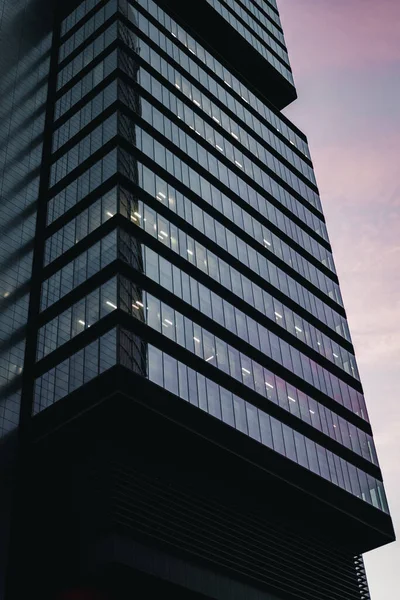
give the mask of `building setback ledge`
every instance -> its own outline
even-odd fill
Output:
[[[243,490],[242,482],[246,481],[246,497],[250,495],[266,506],[268,511],[275,511],[317,533],[322,531],[332,542],[345,547],[355,556],[394,541],[395,537],[390,516],[282,456],[159,387],[121,366],[116,366],[38,415],[34,418],[32,433],[38,445],[53,443],[64,431],[67,438],[69,428],[89,428],[94,435],[103,436],[103,426],[118,440],[127,440],[138,435],[142,436],[150,448],[162,448],[166,438],[173,462],[183,460],[182,469],[194,469],[194,464],[184,465],[189,456],[203,457],[198,465],[207,464],[218,480],[223,472],[226,485],[237,485]],[[185,448],[186,457],[181,456],[181,448]],[[100,428],[96,434],[93,425]],[[142,424],[134,435],[138,423]],[[273,488],[275,494],[268,493]]]
[[[185,29],[197,37],[202,44],[211,47],[222,63],[227,65],[238,76],[256,93],[266,99],[278,110],[282,110],[297,98],[296,88],[274,67],[221,16],[205,0],[198,0],[189,2],[180,0],[159,0],[159,4],[179,23],[184,25]]]

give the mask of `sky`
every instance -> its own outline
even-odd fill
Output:
[[[308,137],[327,224],[379,456],[395,528],[400,539],[400,404],[398,379],[400,374],[400,0],[277,0],[299,98],[284,112]],[[392,600],[399,597],[400,541],[366,554],[365,559],[372,600]]]

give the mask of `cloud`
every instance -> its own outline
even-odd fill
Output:
[[[395,133],[392,137],[373,135],[371,126],[369,133],[370,137],[369,141],[360,140],[353,136],[347,136],[345,132],[341,132],[341,144],[330,142],[329,137],[324,144],[321,139],[315,144],[313,153],[317,179],[320,185],[323,203],[329,211],[333,193],[336,201],[348,204],[341,209],[353,211],[360,209],[360,204],[367,206],[373,211],[375,218],[387,220],[389,210],[400,208],[400,184],[398,176],[398,149],[400,141],[400,133]]]
[[[279,6],[289,51],[297,46],[300,50],[293,54],[293,65],[299,74],[317,70],[338,69],[371,69],[376,65],[400,60],[400,46],[398,42],[400,26],[400,3],[395,0],[337,0],[304,0],[299,2],[291,0],[280,0]]]

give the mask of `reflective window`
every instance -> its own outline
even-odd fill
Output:
[[[269,380],[269,376],[265,369],[255,361],[251,361],[243,354],[241,359],[237,350],[232,348],[216,336],[207,331],[203,336],[203,329],[189,321],[178,312],[146,293],[146,297],[140,298],[140,304],[127,302],[127,311],[137,318],[144,321],[159,332],[182,345],[202,358],[207,362],[228,373],[233,377],[254,390],[261,373],[264,382],[261,386],[262,395],[273,398],[273,392],[276,388],[276,383]],[[302,369],[297,375],[309,384],[327,396],[363,417],[364,400],[361,394],[345,383],[343,387],[353,399],[353,404],[345,404],[342,396],[336,395],[331,390],[338,385],[338,378],[312,361],[303,354],[292,348],[277,336],[257,325],[259,339],[258,348],[269,357],[292,372],[291,353],[296,352]],[[226,328],[234,331],[237,336],[237,325],[235,308],[225,324]],[[305,419],[311,424],[316,424],[316,416],[314,422],[311,417],[315,411],[312,404],[305,410],[308,403],[307,399],[302,405],[306,414]],[[290,401],[289,396],[285,390],[280,397],[286,410]],[[187,326],[192,333],[183,337],[183,332]],[[330,383],[329,390],[324,378]],[[224,307],[230,308],[227,302]],[[162,317],[164,309],[166,316]]]
[[[241,4],[250,12],[256,17],[256,19],[266,27],[272,35],[284,45],[285,45],[285,40],[282,32],[280,28],[273,24],[271,19],[274,19],[269,15],[268,15],[267,11],[274,12],[263,2],[263,11],[256,7],[252,0],[240,0],[239,2],[235,2],[235,5],[239,5]],[[279,19],[275,13],[274,15],[275,18]]]
[[[90,63],[117,38],[117,23],[113,23],[91,43],[87,45],[81,53],[76,56],[63,68],[59,71],[57,81],[57,89],[61,88],[65,85],[85,67]]]
[[[71,306],[65,311],[50,321],[39,330],[37,350],[37,360],[41,359],[61,346],[91,326],[117,308],[117,279],[113,278]]]
[[[96,6],[98,0],[83,0],[77,7],[77,8],[70,13],[61,23],[61,35],[64,35],[80,21]]]
[[[37,379],[35,385],[33,414],[37,414],[89,381],[116,364],[117,360],[117,330],[113,329],[77,352]]]
[[[91,35],[109,18],[117,11],[117,0],[109,0],[105,5],[100,7],[98,11],[90,18],[72,35],[60,46],[59,55],[59,62],[61,62],[75,50]],[[74,16],[78,13],[75,11],[62,22],[62,33],[67,32],[67,24],[73,23]],[[82,3],[81,6],[85,4],[86,3]],[[78,22],[81,19],[77,19]]]
[[[182,75],[179,69],[184,65],[192,69],[191,75],[195,76],[213,95],[217,93],[218,97],[235,115],[235,121],[239,119],[243,120],[264,140],[276,149],[314,184],[316,184],[313,169],[303,161],[285,144],[256,118],[249,110],[238,104],[229,92],[219,86],[210,85],[211,79],[208,73],[198,73],[199,66],[181,52],[173,52],[172,56],[178,61],[176,70],[147,44],[140,41],[140,55],[145,60],[182,93],[189,97],[198,108],[205,108],[220,125],[224,125],[224,120],[218,117],[220,109],[214,106],[213,112],[210,101]],[[321,203],[319,197],[315,192],[296,177],[292,172],[282,165],[278,169],[275,157],[267,152],[269,157],[268,166],[276,171],[279,176],[285,178],[293,188],[306,200],[321,212]],[[149,36],[167,51],[173,43],[157,31],[157,39],[154,39],[155,28],[138,12],[137,16],[140,28],[144,29]],[[292,210],[296,210],[296,200],[282,187],[278,186],[280,194],[285,197],[285,202],[292,206]],[[315,216],[320,235],[326,236],[325,224]],[[262,145],[253,148],[255,138],[251,138],[253,144],[250,148],[265,155],[266,149],[262,150]],[[132,36],[132,45],[136,40],[136,36],[129,32],[125,26],[120,27],[126,31],[127,37]],[[249,139],[242,134],[242,143]],[[203,98],[203,103],[199,100]]]
[[[117,231],[115,230],[109,234],[51,276],[42,283],[41,306],[41,310],[44,310],[74,289],[76,287],[117,258]]]
[[[289,60],[287,51],[270,36],[267,30],[271,28],[267,25],[271,25],[270,21],[259,12],[259,19],[255,19],[249,12],[242,7],[242,2],[238,2],[235,0],[223,0],[229,8],[231,13],[238,17],[238,22],[243,21],[249,30],[255,33],[259,37],[289,66]],[[255,13],[255,7],[251,2],[244,0],[243,1],[247,9],[253,8],[253,16]],[[278,28],[274,28],[274,33],[279,34]],[[281,35],[281,40],[284,45],[283,35]]]
[[[206,1],[222,15],[246,40],[250,42],[252,46],[278,70],[290,83],[294,84],[293,76],[290,70],[282,63],[268,50],[267,46],[258,39],[258,37],[254,36],[248,28],[243,25],[241,21],[238,20],[233,12],[228,11],[222,3],[217,0],[208,0]],[[272,39],[268,35],[268,40]]]
[[[104,89],[79,110],[54,132],[53,137],[53,153],[57,150],[78,133],[117,99],[117,81],[114,80]]]
[[[55,106],[55,120],[59,118],[69,110],[83,98],[93,89],[98,85],[102,83],[103,79],[111,73],[117,68],[117,51],[115,50],[101,61],[96,64],[93,68],[82,77],[57,100]]]
[[[239,337],[270,356],[274,347],[279,348],[278,356],[281,363],[297,375],[304,378],[302,354],[281,340],[277,342],[274,334],[241,311],[189,276],[185,274],[161,256],[149,248],[143,249],[145,272],[152,279],[197,308],[206,315],[212,316],[217,322],[236,334],[237,333]],[[182,291],[189,285],[192,298],[189,300],[189,294]],[[346,398],[345,405],[351,409],[351,403],[350,398]],[[345,392],[343,388],[341,397],[345,398]],[[325,357],[336,363],[333,357]],[[349,354],[343,349],[343,355]],[[271,308],[274,305],[271,298]],[[344,369],[344,364],[339,365]],[[315,367],[318,371],[320,367]]]
[[[211,71],[211,81],[215,80],[219,81],[228,93],[236,93],[243,106],[253,111],[256,117],[260,116],[273,126],[278,133],[284,136],[306,156],[310,158],[307,142],[295,132],[286,119],[279,113],[275,113],[258,98],[212,55],[208,52],[182,28],[151,0],[141,0],[137,3],[150,13],[164,28],[166,32],[170,32],[172,37],[181,42],[188,50],[190,54],[182,55],[171,51],[172,40],[164,41],[161,35],[157,38],[155,34],[156,28],[152,26],[151,40],[155,41],[171,56],[176,58],[178,64],[185,65],[186,69],[190,69],[190,55],[196,56],[198,60],[205,64]],[[135,23],[141,30],[144,22],[149,23],[137,11],[133,11]],[[200,75],[199,68],[196,64],[197,72],[192,72],[196,80],[204,83],[205,78]],[[149,30],[143,29],[147,34]],[[132,13],[127,14],[130,18]]]
[[[51,165],[50,180],[50,186],[54,186],[58,182],[79,166],[93,154],[103,146],[117,134],[117,112],[102,122],[92,131]]]
[[[263,279],[281,291],[292,300],[296,301],[299,305],[333,330],[349,340],[347,322],[343,317],[302,286],[248,245],[244,243],[223,226],[201,210],[174,188],[168,185],[162,180],[146,169],[142,171],[138,164],[139,178],[144,189],[162,203],[216,243],[222,248],[237,258],[255,273],[259,274]],[[157,213],[148,207],[142,208],[143,202],[136,202],[127,216],[134,222],[147,230],[153,237],[157,228]],[[237,277],[249,283],[244,286],[244,292],[239,292],[240,296],[252,285],[246,276],[236,274],[238,272],[208,250],[209,259],[207,265],[208,269],[213,277],[217,276],[218,264],[222,264]],[[190,257],[192,250],[179,242],[177,236],[165,236],[161,231],[155,236],[160,240],[165,237],[164,243],[168,245],[175,251],[186,257]],[[282,311],[274,311],[273,318],[283,326],[285,321]],[[292,324],[297,337],[302,337],[303,331],[300,321]],[[320,351],[321,339],[317,338],[312,344]],[[165,220],[171,231],[179,231],[169,221]],[[291,318],[288,312],[287,318],[288,326],[290,330]],[[254,300],[260,296],[257,290]],[[253,304],[253,298],[251,294],[249,302]],[[159,165],[162,158],[158,153]],[[348,366],[353,368],[357,372],[354,364]],[[189,180],[187,184],[190,190],[191,184]],[[218,194],[214,197],[218,201]],[[142,214],[145,209],[146,215]],[[324,353],[329,351],[324,349]]]
[[[257,164],[248,158],[246,153],[241,152],[243,147],[254,156],[264,168],[263,170],[269,169],[278,177],[291,186],[293,190],[303,197],[308,199],[314,192],[290,169],[261,143],[240,126],[223,111],[200,94],[193,90],[190,98],[192,105],[190,106],[179,99],[177,94],[171,92],[156,79],[141,68],[140,75],[140,84],[146,89],[168,109],[172,112],[193,131],[213,146],[220,153],[254,179],[257,172]],[[209,107],[207,112],[212,115],[213,124],[199,117],[196,107],[201,109],[204,105]],[[177,77],[174,85],[180,90],[188,90],[181,78]],[[287,192],[277,183],[278,198]],[[216,123],[226,131],[222,136],[216,128]]]
[[[117,210],[117,189],[114,188],[83,211],[75,218],[70,221],[63,227],[46,240],[45,251],[45,264],[47,265],[72,247],[105,222],[116,214]]]
[[[168,150],[146,132],[137,127],[137,146],[159,165],[172,174],[182,177],[180,174],[180,167],[181,161],[175,161],[171,152]],[[303,276],[338,304],[342,306],[343,304],[338,284],[333,281],[322,273],[307,261],[304,259],[300,263],[309,274]],[[196,145],[193,140],[183,135],[182,140],[189,142],[187,148],[191,158],[197,162],[202,161],[202,154],[198,150],[202,147]],[[223,165],[217,163],[214,158],[210,156],[210,161],[206,160],[203,165],[209,172],[213,165],[219,167],[223,170]],[[279,239],[275,236],[276,248],[280,247],[280,255],[284,257],[282,244],[279,245]],[[264,243],[265,251],[272,251],[273,247],[271,241],[265,240],[272,245],[268,247],[268,243]],[[280,269],[278,269],[284,279],[291,279]],[[300,269],[299,261],[296,260],[297,270]],[[234,174],[233,179],[237,182]],[[298,285],[294,281],[293,285]],[[222,225],[218,226],[222,229]]]
[[[100,160],[91,166],[53,197],[49,200],[47,209],[47,223],[48,225],[65,213],[117,172],[117,150],[113,150]]]
[[[151,345],[148,345],[148,378],[153,382],[194,405],[230,426],[235,428],[282,455],[310,470],[327,480],[383,511],[389,513],[382,482],[373,478],[353,465],[267,414],[231,392],[223,388],[168,354]],[[340,469],[341,477],[337,477]],[[346,472],[346,479],[342,476]]]

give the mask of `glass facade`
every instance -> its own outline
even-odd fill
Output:
[[[278,112],[261,99],[152,0],[111,0],[105,3],[83,1],[61,23],[52,130],[51,152],[36,350],[37,369],[32,414],[36,415],[115,364],[121,364],[304,467],[382,511],[388,511],[382,483],[377,476],[378,462],[317,188],[306,138]],[[208,3],[286,78],[292,78],[276,7],[265,2],[222,0]],[[114,324],[123,312],[131,317],[131,332]],[[109,333],[104,334],[101,322],[114,312]],[[281,410],[281,422],[268,413],[273,405]],[[187,363],[173,354],[177,345],[183,348]],[[150,283],[138,285],[137,276]],[[320,436],[330,440],[325,449]],[[131,269],[132,279],[127,278],[126,268]]]
[[[50,61],[53,33],[48,9],[42,1],[24,0],[0,0],[0,246],[0,483],[1,490],[0,513],[0,599],[5,598],[6,565],[14,500],[14,474],[12,470],[16,460],[16,450],[17,434],[20,417],[30,300],[30,286],[32,273],[38,201],[40,197],[40,172],[43,150]],[[37,18],[38,11],[42,17]]]
[[[33,22],[33,2],[23,0],[15,2],[2,2],[0,13],[0,75],[1,79],[0,96],[0,210],[1,214],[0,239],[0,438],[5,436],[16,429],[19,422],[20,402],[24,361],[26,330],[29,306],[29,282],[31,277],[36,218],[36,207],[39,195],[40,169],[42,154],[48,83],[47,78],[50,61],[49,53],[52,41],[51,31],[43,31]],[[44,29],[46,25],[46,15],[44,14]]]
[[[138,384],[139,404],[148,397],[164,403],[186,430],[188,414],[221,435],[221,449],[227,439],[248,450],[271,475],[297,486],[307,500],[312,495],[342,511],[347,502],[378,522],[388,519],[389,510],[307,140],[303,133],[278,110],[295,98],[293,77],[275,0],[202,0],[203,9],[238,47],[225,50],[212,31],[202,36],[201,25],[184,26],[186,16],[174,12],[175,0],[78,0],[62,5],[41,0],[0,0],[0,216],[0,438],[6,439],[14,430],[33,431],[77,406],[97,384],[115,385],[115,374]],[[288,467],[275,474],[267,462]],[[265,75],[250,70],[265,65]],[[35,17],[40,3],[42,23]]]

